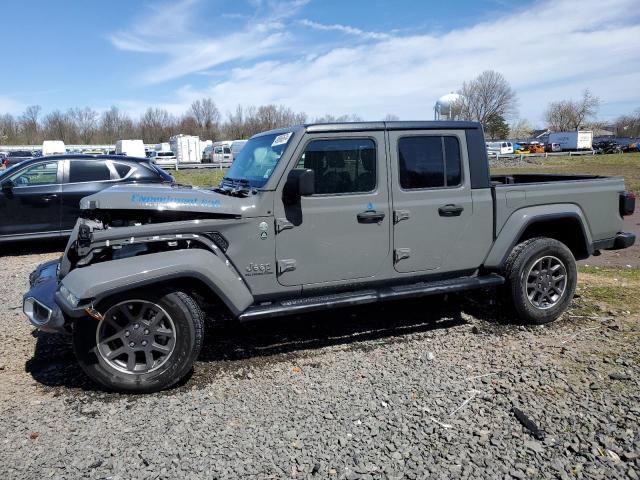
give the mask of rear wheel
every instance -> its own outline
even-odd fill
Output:
[[[80,318],[74,324],[73,335],[74,349],[80,365],[90,378],[109,389],[118,391],[148,393],[168,388],[183,378],[191,368],[200,351],[203,335],[203,313],[195,301],[183,292],[166,291],[153,296],[147,293],[115,297],[101,303],[97,309],[105,312],[101,321],[90,318]]]
[[[507,298],[519,318],[527,323],[542,324],[553,321],[566,311],[574,295],[577,281],[577,270],[575,260],[570,250],[562,243],[554,239],[541,237],[528,240],[516,246],[507,260],[504,273],[507,281]]]

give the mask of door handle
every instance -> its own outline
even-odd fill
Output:
[[[385,214],[381,212],[377,212],[372,210],[368,211],[362,212],[357,215],[358,222],[365,224],[380,223],[385,218]]]
[[[47,194],[49,195],[44,195],[42,198],[44,202],[49,202],[52,200],[56,199],[59,196],[56,194]]]
[[[451,217],[460,216],[464,209],[462,206],[450,204],[440,207],[438,210],[440,216],[445,217]]]

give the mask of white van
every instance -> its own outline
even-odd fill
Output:
[[[488,153],[499,154],[514,154],[513,144],[511,142],[503,141],[499,141],[497,142],[487,142],[486,144]]]
[[[63,141],[53,140],[44,140],[42,146],[42,155],[45,156],[51,155],[66,154],[66,149],[65,145]]]
[[[233,161],[231,149],[233,141],[220,141],[218,142],[214,142],[212,146],[213,147],[212,158],[212,163],[217,164],[229,164]]]

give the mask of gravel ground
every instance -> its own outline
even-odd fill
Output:
[[[507,325],[488,294],[463,295],[332,312],[329,319],[320,315],[252,325],[209,328],[204,349],[191,377],[171,391],[145,396],[116,395],[97,390],[78,369],[66,338],[39,334],[27,325],[20,308],[28,274],[38,263],[57,256],[56,251],[33,254],[17,251],[0,258],[5,281],[0,297],[0,479],[40,478],[281,478],[624,478],[637,479],[640,475],[640,328],[637,318],[615,311],[588,318],[568,316],[549,326],[533,328]],[[516,408],[534,423],[528,430],[516,416]]]

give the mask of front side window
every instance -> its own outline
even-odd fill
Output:
[[[70,162],[69,179],[69,183],[85,182],[104,181],[111,179],[110,171],[104,161],[97,161],[72,160]]]
[[[295,168],[306,168],[313,169],[315,173],[315,194],[336,194],[369,192],[375,190],[377,177],[376,166],[376,147],[374,141],[370,139],[336,139],[332,140],[316,140],[309,143]]]
[[[261,135],[250,139],[233,162],[228,172],[223,181],[237,182],[241,182],[252,188],[260,188],[264,186],[270,177],[279,161],[286,149],[294,132],[286,132],[288,133]]]
[[[10,179],[16,187],[53,184],[57,183],[58,162],[48,162],[34,165],[10,177]]]
[[[400,186],[404,189],[421,189],[460,186],[462,177],[461,168],[460,146],[457,137],[449,136],[437,136],[420,136],[404,137],[398,140]]]

